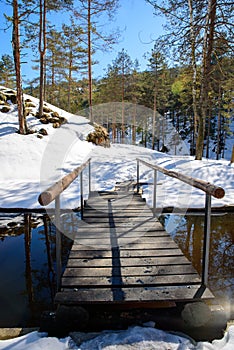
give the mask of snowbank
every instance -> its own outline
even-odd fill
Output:
[[[38,196],[40,192],[50,186],[58,180],[90,157],[92,158],[92,189],[98,190],[103,189],[112,189],[117,181],[123,181],[136,178],[136,157],[179,172],[208,181],[224,188],[226,192],[226,196],[222,200],[212,199],[212,206],[234,205],[234,176],[233,167],[228,166],[229,162],[225,160],[216,161],[212,160],[194,161],[192,157],[186,156],[172,156],[137,146],[114,144],[109,148],[99,147],[85,141],[87,134],[93,129],[86,118],[68,113],[53,107],[63,117],[69,121],[58,129],[54,129],[51,124],[41,124],[38,119],[30,115],[28,119],[28,126],[35,131],[43,127],[49,134],[38,139],[37,134],[22,136],[16,133],[18,126],[17,112],[13,104],[11,112],[6,113],[0,112],[0,160],[1,166],[0,179],[1,183],[0,190],[0,208],[28,208],[32,209],[41,208],[38,202]],[[204,193],[168,176],[158,173],[157,202],[158,207],[168,207],[175,206],[186,209],[190,207],[204,207]],[[64,193],[61,204],[63,208],[72,209],[79,206],[79,182],[77,179]],[[140,169],[140,180],[151,184],[153,180],[153,171],[141,164]],[[152,195],[153,185],[144,188],[144,195],[149,205],[153,204]],[[38,104],[37,99],[31,98],[34,102]],[[87,196],[87,187],[84,195]],[[53,202],[50,206],[54,206]]]
[[[204,342],[195,343],[192,339],[173,333],[166,332],[161,330],[149,327],[142,327],[136,326],[122,331],[104,331],[94,338],[77,345],[75,345],[74,341],[69,337],[62,339],[47,337],[45,333],[32,332],[30,334],[9,340],[0,341],[0,350],[39,350],[43,349],[48,350],[66,350],[70,349],[83,350],[234,350],[234,326],[230,326],[222,339],[213,341],[212,343]]]

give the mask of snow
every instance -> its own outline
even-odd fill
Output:
[[[1,166],[0,177],[0,208],[28,208],[33,209],[40,208],[38,201],[38,195],[49,186],[89,158],[91,158],[92,179],[92,190],[113,189],[116,182],[132,179],[136,180],[137,158],[195,177],[208,181],[224,188],[226,193],[225,197],[220,200],[212,199],[212,206],[234,205],[234,179],[233,168],[227,160],[210,160],[194,161],[192,157],[167,155],[141,147],[128,145],[114,144],[109,148],[98,147],[85,141],[87,134],[93,129],[87,119],[77,115],[73,115],[54,107],[53,108],[69,121],[58,129],[54,129],[51,124],[42,125],[35,117],[29,116],[27,120],[30,128],[37,130],[44,128],[49,134],[41,139],[35,134],[21,136],[16,132],[18,128],[17,111],[12,104],[12,110],[6,114],[0,111],[0,162]],[[0,341],[0,349],[15,350],[32,350],[93,349],[117,350],[128,349],[151,349],[184,350],[189,349],[206,350],[231,350],[234,346],[234,326],[230,326],[223,339],[214,341],[213,343],[201,342],[195,345],[188,339],[177,335],[164,332],[154,328],[146,327],[134,327],[118,332],[104,332],[96,338],[83,343],[79,347],[74,345],[70,337],[62,339],[49,337],[44,333],[33,332],[27,335],[11,340]],[[204,193],[172,178],[166,178],[163,174],[158,174],[157,199],[157,206],[162,208],[169,206],[183,207],[186,212],[186,208],[204,207]],[[77,179],[64,193],[61,202],[62,208],[75,208],[79,206],[79,182]],[[153,179],[153,171],[140,164],[140,181],[152,183]],[[148,204],[152,206],[152,185],[144,186],[144,195]],[[87,175],[84,180],[86,186],[84,195],[87,196]],[[38,99],[30,98],[38,105]]]
[[[46,333],[33,332],[26,335],[9,340],[4,340],[0,341],[0,350],[39,350],[43,349],[48,350],[66,350],[70,349],[79,350],[233,350],[234,346],[234,326],[229,326],[222,339],[214,340],[211,342],[194,342],[191,338],[173,333],[167,332],[151,327],[145,327],[135,326],[121,331],[104,331],[102,332],[94,338],[76,345],[70,336],[60,339],[53,337],[47,337]]]
[[[30,115],[27,120],[29,128],[36,130],[46,129],[49,135],[39,139],[35,133],[23,137],[17,133],[18,123],[16,107],[12,104],[12,111],[5,113],[0,112],[0,159],[1,165],[0,180],[2,185],[0,188],[1,208],[41,208],[38,199],[38,194],[86,160],[91,157],[92,167],[92,190],[112,189],[117,181],[123,181],[136,178],[137,158],[157,164],[171,170],[208,181],[224,188],[226,193],[222,200],[212,199],[212,206],[234,205],[234,176],[233,169],[228,160],[210,160],[194,161],[192,156],[172,156],[137,146],[114,144],[109,148],[98,147],[85,141],[87,135],[92,129],[88,119],[77,115],[73,115],[47,104],[69,121],[58,129],[54,129],[51,124],[41,124],[38,119]],[[175,179],[158,173],[157,206],[161,208],[175,206],[182,208],[204,207],[204,193]],[[61,204],[63,208],[75,208],[79,206],[79,180],[76,180],[63,194]],[[153,171],[140,164],[140,181],[153,183]],[[149,205],[153,204],[152,195],[153,185],[144,187],[144,195]],[[38,105],[38,100],[26,95],[32,100]],[[84,194],[87,196],[87,185]],[[87,175],[84,180],[87,184]],[[50,207],[54,206],[53,202]]]

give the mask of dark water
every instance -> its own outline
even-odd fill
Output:
[[[53,310],[53,297],[55,293],[56,284],[55,241],[55,229],[46,216],[37,218],[38,223],[35,228],[30,227],[26,224],[16,228],[0,233],[0,316],[0,327],[17,327],[38,326],[40,318],[41,312],[45,310]],[[71,243],[70,239],[63,237],[63,249],[62,254],[64,265],[68,254]],[[24,216],[22,219],[24,223]]]
[[[221,214],[213,214],[211,220],[211,235],[210,248],[209,271],[208,285],[211,290],[221,305],[229,312],[234,316],[233,301],[234,303],[234,213],[225,213]],[[171,228],[170,233],[183,252],[192,263],[196,269],[201,275],[202,265],[203,235],[204,235],[204,215],[195,214],[193,215],[187,215],[183,217],[171,215],[163,215],[160,219],[166,228]]]
[[[55,229],[46,216],[37,216],[38,223],[29,228],[26,217],[22,216],[22,221],[26,224],[0,233],[0,327],[15,327],[38,326],[40,319],[41,312],[45,310],[53,310],[53,297],[55,293],[56,276],[55,251]],[[231,307],[234,297],[234,214],[229,214],[224,215],[212,216],[209,279],[209,287],[218,299],[231,315]],[[176,228],[171,232],[173,237],[185,254],[192,262],[196,269],[201,273],[204,215],[191,215],[183,217],[168,215],[163,215],[160,220],[167,226]],[[72,241],[64,236],[62,244],[62,257],[64,267],[66,262]],[[67,220],[65,216],[65,225]]]

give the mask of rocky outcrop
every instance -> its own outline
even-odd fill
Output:
[[[58,112],[54,111],[47,106],[45,105],[43,108],[43,114],[40,118],[39,112],[36,113],[36,117],[39,118],[41,123],[43,124],[47,124],[52,123],[54,128],[58,128],[63,124],[67,123],[67,119],[61,116],[60,116]]]
[[[100,125],[96,124],[94,126],[94,131],[88,134],[87,138],[85,139],[89,142],[91,142],[97,145],[105,147],[110,147],[110,140],[109,135],[106,129]]]

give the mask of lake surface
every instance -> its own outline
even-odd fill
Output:
[[[226,310],[226,311],[231,313],[232,319],[234,316],[234,310],[233,306],[234,300],[234,213],[223,213],[221,214],[212,214],[211,221],[211,235],[210,248],[209,271],[209,276],[208,281],[209,287],[220,303]],[[202,268],[202,255],[203,247],[204,225],[204,215],[195,213],[192,215],[179,216],[173,215],[163,215],[160,219],[166,228],[170,228],[170,233],[185,255],[190,260],[197,271],[201,274]]]
[[[41,311],[53,310],[53,297],[56,289],[55,238],[55,229],[47,217],[37,214],[35,218],[32,214],[33,228],[27,225],[27,217],[22,216],[22,220],[26,225],[9,225],[9,231],[0,231],[0,327],[20,327],[39,326]],[[209,279],[209,286],[221,304],[231,311],[231,307],[234,297],[234,214],[225,214],[212,216]],[[174,227],[171,234],[186,256],[190,259],[197,270],[201,273],[204,215],[188,215],[184,217],[166,214],[159,219],[168,227]],[[63,237],[62,252],[63,267],[66,262],[72,242],[67,237]],[[65,222],[69,224],[69,217],[65,218]]]
[[[0,327],[26,327],[39,325],[40,317],[42,311],[53,310],[53,299],[56,289],[56,272],[55,228],[49,220],[47,216],[36,216],[37,225],[28,229],[28,225],[22,226],[22,222],[5,234],[1,231],[0,236],[0,298]],[[63,265],[65,264],[69,251],[72,242],[67,238],[63,236],[63,247],[62,251]],[[17,221],[13,219],[15,225]],[[20,220],[18,215],[17,220]],[[21,220],[24,221],[24,216]]]

